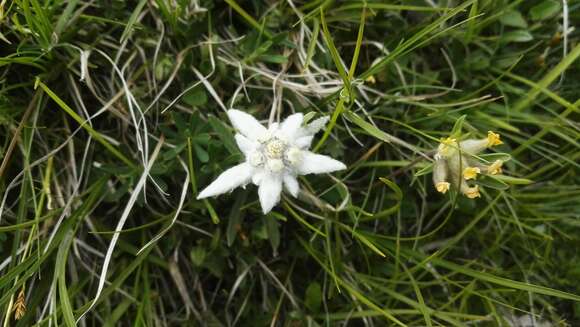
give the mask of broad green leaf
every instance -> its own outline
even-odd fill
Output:
[[[511,42],[519,43],[523,43],[528,42],[533,40],[533,37],[528,31],[524,30],[518,30],[514,31],[508,32],[502,35],[500,40],[505,43],[513,43]]]
[[[232,246],[238,234],[242,227],[243,218],[244,212],[239,210],[241,206],[245,200],[246,196],[246,192],[240,192],[237,196],[234,203],[231,207],[231,210],[228,219],[228,223],[226,235],[227,245]]]
[[[320,309],[321,305],[322,298],[323,296],[320,284],[317,282],[313,282],[308,285],[305,294],[305,306],[313,313],[318,313]]]
[[[466,115],[462,115],[462,116],[458,118],[455,122],[450,134],[450,137],[453,138],[458,138],[461,136],[461,132],[464,122],[466,118]]]
[[[276,253],[280,244],[280,230],[279,232],[280,225],[277,219],[269,215],[268,215],[264,217],[264,222],[266,226],[269,241],[270,241],[274,253]]]
[[[190,257],[194,266],[198,267],[202,265],[204,263],[207,253],[207,252],[204,246],[198,245],[193,248],[190,252]]]
[[[207,94],[204,88],[202,87],[194,87],[194,88],[186,93],[182,98],[182,100],[186,103],[191,106],[202,106],[206,104],[208,99]]]
[[[557,14],[562,10],[560,1],[550,0],[545,0],[531,8],[529,12],[531,19],[536,21],[543,20],[550,18]]]
[[[509,188],[509,185],[504,182],[500,180],[495,178],[495,176],[484,175],[480,175],[477,180],[477,184],[481,185],[485,187],[500,190],[504,190]]]
[[[500,22],[505,25],[508,26],[520,28],[526,28],[529,26],[528,25],[522,14],[518,11],[514,10],[510,10],[503,14],[500,18]]]
[[[287,56],[272,54],[266,54],[258,56],[258,60],[259,60],[271,63],[279,64],[283,64],[288,62],[288,58]]]
[[[231,154],[237,154],[241,152],[238,149],[233,136],[228,127],[226,127],[222,121],[212,115],[208,117],[208,121],[213,129],[217,134],[220,139],[223,143],[223,144]]]
[[[534,183],[534,181],[529,179],[521,178],[514,177],[505,175],[496,175],[493,177],[497,180],[504,182],[508,184],[517,185],[528,185]]]

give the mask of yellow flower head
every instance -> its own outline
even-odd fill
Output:
[[[490,147],[502,144],[504,143],[500,140],[500,135],[491,131],[488,131],[487,140],[487,147]]]
[[[466,167],[463,172],[463,176],[465,180],[476,179],[477,175],[481,173],[481,172],[480,168],[474,167]]]
[[[440,140],[440,144],[438,148],[438,151],[440,155],[445,156],[449,155],[452,150],[458,147],[458,145],[456,140],[457,139],[448,137],[449,138],[443,138]]]
[[[470,199],[474,199],[480,197],[481,197],[479,190],[479,186],[477,184],[476,186],[467,188],[464,192],[464,195]]]
[[[372,75],[371,75],[364,80],[370,84],[375,84],[376,82],[376,80],[374,76]]]
[[[450,188],[450,183],[446,182],[439,182],[436,184],[436,188],[438,192],[445,194]]]
[[[502,174],[502,169],[503,161],[501,160],[496,160],[495,162],[491,164],[488,168],[488,173],[492,175]]]

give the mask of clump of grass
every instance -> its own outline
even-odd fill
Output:
[[[572,1],[530,0],[344,2],[340,1],[166,1],[104,2],[18,0],[0,2],[0,311],[3,326],[75,326],[292,325],[508,326],[526,322],[576,325],[580,322],[578,253],[580,208],[578,97],[580,44],[574,24],[579,19],[580,3]],[[263,216],[253,186],[210,200],[196,201],[197,193],[225,169],[241,161],[225,111],[236,107],[266,122],[276,122],[295,111],[332,117],[312,148],[348,164],[345,172],[302,179],[299,198],[285,196],[269,215]],[[476,200],[435,191],[430,172],[438,142],[452,131],[465,139],[486,137],[479,131],[498,130],[504,143],[496,151],[512,155],[502,168],[508,177],[488,180]]]

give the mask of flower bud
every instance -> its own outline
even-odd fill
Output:
[[[435,161],[433,169],[433,182],[438,192],[442,193],[446,193],[449,189],[450,185],[447,181],[447,177],[448,171],[447,163],[444,159],[440,158]]]
[[[502,169],[503,161],[501,160],[497,160],[488,167],[487,168],[487,172],[491,175],[495,175],[500,174],[502,173]]]
[[[450,189],[450,183],[448,182],[439,182],[435,184],[436,190],[441,193],[444,194]]]
[[[473,155],[477,154],[481,152],[487,148],[488,140],[486,139],[469,139],[464,141],[460,142],[460,147],[462,151],[468,154]]]
[[[439,156],[446,157],[453,155],[457,149],[458,145],[456,139],[452,138],[442,138],[440,142],[440,144],[438,148],[438,152]]]
[[[464,181],[466,180],[462,180],[460,190],[464,195],[470,199],[474,199],[480,197],[481,197],[481,195],[479,191],[479,186],[477,185],[471,187]]]
[[[487,142],[487,147],[490,147],[503,144],[503,143],[500,139],[500,135],[495,133],[491,131],[488,131]]]

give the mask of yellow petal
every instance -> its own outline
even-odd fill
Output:
[[[450,187],[450,183],[446,182],[438,182],[436,185],[436,187],[437,191],[444,194],[448,191]]]
[[[476,179],[477,175],[481,173],[480,168],[474,167],[466,167],[463,172],[463,176],[465,180]]]
[[[500,135],[491,131],[488,131],[487,140],[487,146],[490,147],[498,145],[503,144],[503,143],[500,138]]]
[[[447,138],[443,138],[439,141],[443,144],[448,145],[455,145],[456,143],[456,139],[454,138],[449,137]]]
[[[467,188],[464,192],[464,195],[469,198],[471,199],[475,199],[476,198],[481,197],[479,190],[479,186],[477,184],[476,186]]]
[[[440,140],[440,144],[438,148],[438,153],[443,156],[448,156],[451,152],[453,150],[458,147],[458,145],[456,140],[457,139],[448,137],[449,138],[443,138]]]
[[[501,160],[496,160],[495,162],[488,167],[488,173],[492,175],[502,174],[502,169],[503,161]]]

